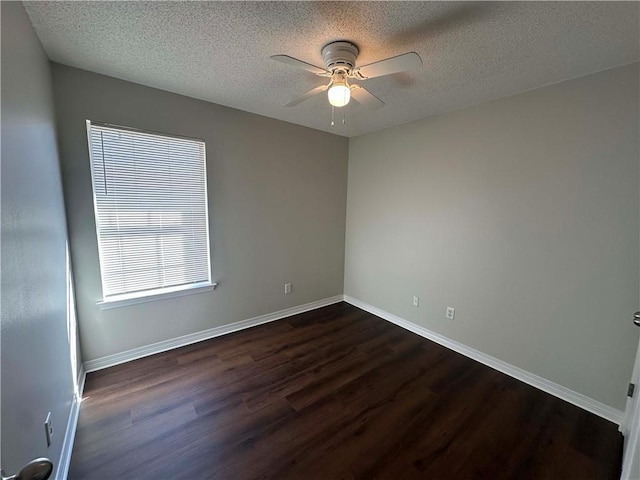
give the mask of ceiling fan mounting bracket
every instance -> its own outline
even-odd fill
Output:
[[[351,42],[343,41],[337,41],[328,44],[323,47],[321,51],[326,70],[333,72],[342,71],[347,74],[355,69],[356,61],[359,51],[357,46]]]

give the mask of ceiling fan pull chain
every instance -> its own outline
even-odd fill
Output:
[[[343,107],[342,110],[342,123],[344,126],[346,122],[345,119],[345,112],[346,108]]]
[[[331,126],[333,126],[335,125],[334,118],[334,114],[335,108],[333,105],[331,108]]]

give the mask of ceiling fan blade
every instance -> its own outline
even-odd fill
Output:
[[[329,85],[321,85],[314,88],[304,93],[288,103],[283,106],[287,107],[291,107],[295,106],[304,101],[314,96],[327,90]]]
[[[375,109],[383,107],[385,103],[377,97],[364,88],[358,85],[352,85],[351,96],[353,98],[359,103],[365,106],[370,108]]]
[[[364,66],[357,68],[357,74],[359,78],[368,79],[405,71],[416,69],[423,65],[422,61],[419,55],[415,52],[411,52],[383,60]]]
[[[328,72],[324,69],[302,61],[290,56],[286,55],[274,55],[270,57],[271,59],[279,62],[284,63],[293,67],[305,70],[313,73],[317,75],[326,75]]]

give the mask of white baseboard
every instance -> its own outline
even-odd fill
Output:
[[[80,408],[80,402],[74,394],[72,402],[69,416],[65,432],[61,454],[57,466],[55,477],[56,480],[65,480],[67,479],[71,458]]]
[[[119,353],[84,362],[84,369],[87,373],[113,366],[151,355],[234,332],[319,308],[343,301],[343,294],[332,297],[248,319],[171,339]]]
[[[390,313],[347,295],[339,295],[329,298],[259,316],[149,345],[85,362],[83,374],[113,366],[147,356],[162,352],[273,321],[340,302],[344,301],[430,340],[501,372],[619,425],[623,417],[623,412],[575,391],[472,348]]]
[[[70,412],[65,432],[61,454],[57,465],[55,477],[56,480],[67,480],[68,473],[72,454],[75,436],[80,409],[80,404],[85,383],[86,375],[83,365],[80,365],[77,381],[78,389],[78,395],[74,395],[72,400]]]
[[[619,425],[622,420],[623,412],[584,395],[534,374],[484,353],[418,325],[352,297],[344,294],[344,301],[430,340],[521,381],[546,392],[572,404]]]

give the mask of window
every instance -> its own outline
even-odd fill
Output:
[[[212,289],[210,268],[206,182],[205,143],[200,140],[161,135],[132,129],[87,121],[89,147],[102,283],[104,307],[150,300],[152,296],[165,294],[178,295],[200,289]]]

